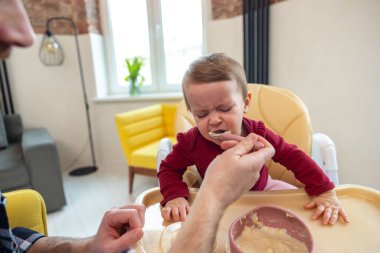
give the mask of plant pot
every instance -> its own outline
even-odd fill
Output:
[[[131,82],[129,88],[129,92],[131,96],[138,95],[142,94],[141,93],[140,87],[136,85],[137,84]]]

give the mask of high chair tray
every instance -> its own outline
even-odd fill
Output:
[[[356,185],[341,185],[336,188],[337,194],[350,218],[350,223],[346,224],[340,219],[334,226],[325,226],[321,224],[321,219],[313,220],[311,218],[313,211],[302,208],[310,199],[303,189],[276,191],[249,192],[228,207],[220,223],[214,252],[227,252],[228,233],[231,223],[238,217],[244,214],[258,205],[268,204],[277,205],[290,210],[301,217],[310,229],[315,243],[315,252],[323,253],[324,252],[379,252],[380,246],[380,191],[365,187]],[[164,246],[161,239],[164,229],[173,223],[164,222],[161,216],[159,202],[163,199],[158,188],[152,188],[139,195],[136,202],[147,205],[143,238],[135,248],[136,252],[145,252],[149,253],[162,252]],[[189,201],[191,206],[198,189],[190,189],[190,197]],[[211,208],[206,205],[205,208]]]

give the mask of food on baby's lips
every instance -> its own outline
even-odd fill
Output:
[[[227,133],[231,133],[231,131],[227,130],[218,130],[214,131],[210,131],[209,134],[212,138],[216,138],[216,139],[220,138],[222,134]]]

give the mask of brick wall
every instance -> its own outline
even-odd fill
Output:
[[[212,19],[214,20],[230,18],[244,14],[243,13],[243,1],[245,0],[211,0],[212,10]],[[280,2],[286,0],[269,0],[269,3],[272,4]]]
[[[33,26],[36,33],[43,33],[46,29],[46,22],[48,18],[56,16],[72,17],[77,26],[79,33],[82,34],[91,32],[94,33],[101,33],[100,24],[99,5],[98,0],[24,0],[24,4]],[[212,17],[214,20],[230,18],[243,14],[243,0],[211,0],[212,10]],[[51,26],[52,31],[56,34],[71,34],[71,27],[67,22],[55,21]],[[271,5],[272,4],[286,0],[269,0]]]
[[[24,0],[24,4],[31,21],[33,27],[36,33],[44,33],[46,29],[46,22],[48,18],[59,16],[71,17],[76,24],[79,34],[94,33],[101,33],[100,26],[99,5],[98,0]],[[54,34],[72,34],[71,25],[68,21],[52,21],[50,28]]]

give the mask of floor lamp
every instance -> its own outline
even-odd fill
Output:
[[[71,24],[74,34],[77,53],[77,57],[79,66],[81,82],[82,86],[84,100],[86,112],[87,124],[89,135],[89,139],[91,151],[92,162],[92,166],[87,166],[74,169],[68,174],[75,176],[85,175],[96,171],[97,169],[93,142],[91,125],[89,112],[89,108],[86,91],[83,72],[81,58],[80,50],[78,40],[78,31],[75,23],[72,18],[66,17],[52,17],[47,20],[46,27],[46,31],[43,38],[40,48],[39,53],[40,60],[47,66],[58,66],[62,64],[64,59],[64,53],[62,47],[52,33],[49,28],[52,21],[56,21],[60,20],[69,22]]]

